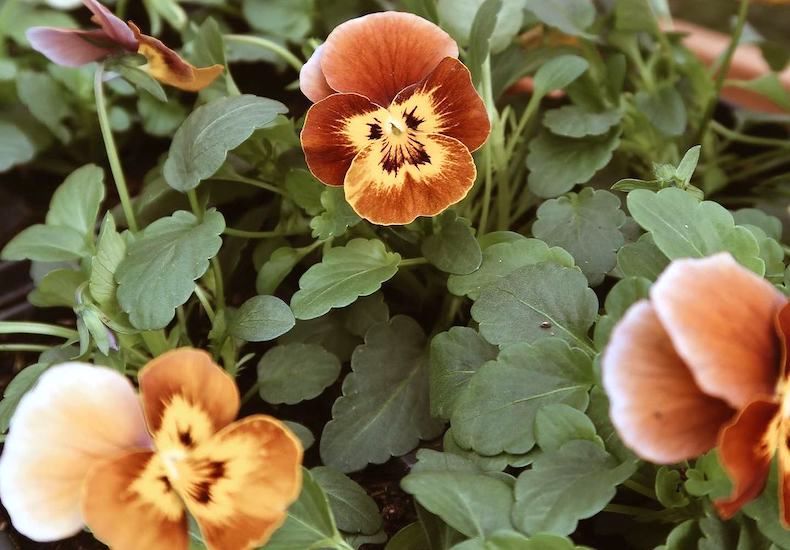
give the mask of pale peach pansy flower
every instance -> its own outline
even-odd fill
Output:
[[[413,14],[385,11],[354,19],[337,27],[303,67],[300,77],[301,90],[314,104],[307,113],[301,139],[308,167],[319,180],[328,185],[343,186],[347,201],[361,217],[381,225],[410,223],[419,216],[434,216],[464,198],[474,183],[476,169],[471,153],[484,143],[491,129],[484,104],[472,84],[469,71],[457,60],[458,48],[454,40],[436,25]]]
[[[50,27],[33,27],[27,30],[27,37],[32,47],[59,65],[74,67],[101,60],[116,54],[131,54],[138,53],[144,56],[148,62],[143,68],[154,78],[165,84],[188,91],[199,91],[212,83],[222,73],[223,65],[215,65],[203,68],[194,67],[157,39],[141,33],[138,27],[133,23],[125,23],[96,0],[83,0],[84,5],[93,13],[92,21],[100,27],[93,30],[66,29]]]
[[[79,363],[60,364],[46,371],[32,390],[25,395],[13,417],[0,462],[0,497],[18,531],[37,541],[51,541],[73,535],[87,525],[98,539],[116,550],[186,550],[189,546],[187,510],[196,521],[206,545],[213,550],[243,550],[263,545],[286,518],[288,507],[300,494],[302,446],[283,424],[269,416],[255,415],[233,422],[239,410],[239,394],[234,380],[201,351],[185,348],[168,352],[149,363],[139,374],[140,396],[124,376],[110,369]]]
[[[787,298],[763,279],[737,264],[728,253],[705,258],[673,261],[651,288],[650,299],[634,303],[613,331],[603,359],[603,383],[611,401],[611,418],[623,441],[641,457],[656,463],[669,464],[691,459],[717,446],[721,463],[734,484],[731,496],[714,502],[721,516],[727,519],[763,491],[773,457],[777,455],[780,472],[779,499],[782,523],[790,525],[790,393],[787,380],[787,341],[790,336],[790,309]]]

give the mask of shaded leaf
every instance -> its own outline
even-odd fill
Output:
[[[337,357],[316,344],[293,343],[274,347],[265,353],[258,365],[258,373],[259,391],[262,399],[270,403],[277,404],[283,403],[292,404],[317,397],[336,380],[340,373],[341,365]]]

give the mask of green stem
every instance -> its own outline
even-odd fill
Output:
[[[485,169],[483,204],[480,219],[478,226],[478,235],[482,236],[486,231],[490,209],[493,185],[493,179],[492,175],[493,171],[490,146],[486,144],[483,150],[483,154]]]
[[[730,43],[722,58],[722,60],[718,67],[714,67],[714,72],[718,71],[714,85],[714,93],[708,103],[704,112],[695,143],[702,143],[704,137],[710,124],[730,67],[733,57],[738,45],[744,29],[747,17],[749,4],[749,0],[740,0],[739,10],[738,11],[736,25],[732,35]]]
[[[426,258],[420,257],[421,258],[404,259],[399,262],[398,267],[406,267],[422,265],[428,264],[430,262]]]
[[[623,484],[623,486],[635,492],[653,500],[657,499],[655,492],[649,488],[637,482],[630,480],[626,480]]]
[[[51,346],[34,344],[0,344],[0,352],[43,352],[51,349]]]
[[[68,340],[75,339],[79,339],[79,333],[75,330],[60,326],[34,322],[0,321],[0,334],[22,334],[43,335],[63,338]]]
[[[632,516],[642,516],[655,513],[656,511],[645,508],[615,504],[609,504],[604,507],[603,511],[606,512],[614,513]]]
[[[275,237],[302,235],[307,233],[303,230],[277,231],[248,231],[226,227],[223,232],[226,235],[237,237],[253,239],[263,239]]]
[[[99,63],[95,72],[94,87],[95,99],[99,123],[112,173],[121,204],[128,226],[132,233],[136,233],[139,229],[135,216],[122,167],[120,161],[117,148],[112,134],[103,87],[104,65]]]
[[[2,32],[7,27],[10,22],[8,20],[10,15],[14,13],[17,0],[5,0],[0,10],[0,57],[6,57],[7,48],[6,47],[6,33]]]
[[[242,407],[256,395],[258,394],[260,386],[260,382],[258,381],[247,391],[241,399],[240,404]]]
[[[225,304],[224,281],[220,263],[216,256],[211,259],[211,265],[213,270],[215,290],[215,302],[219,310],[224,309]]]
[[[228,34],[223,37],[228,42],[233,42],[251,44],[276,54],[294,68],[298,72],[302,70],[303,62],[287,49],[279,44],[275,42],[262,37],[257,36],[234,34]]]
[[[776,139],[759,137],[740,133],[730,129],[713,119],[709,124],[713,130],[729,140],[749,144],[773,147],[779,147],[785,149],[790,148],[790,141],[783,139]]]
[[[240,176],[231,179],[229,178],[225,180],[221,178],[216,179],[219,181],[224,181],[242,183],[262,189],[284,196],[287,194],[281,189],[269,183],[260,181]]]
[[[197,218],[202,221],[204,214],[201,207],[196,193],[194,189],[190,189],[186,194],[192,211]]]
[[[196,285],[194,290],[195,294],[203,307],[210,321],[213,323],[215,318],[215,313],[213,309],[207,296],[200,286]]]

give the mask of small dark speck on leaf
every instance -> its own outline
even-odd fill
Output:
[[[540,328],[544,329],[548,329],[552,326],[550,322],[548,321],[544,321],[540,323]]]

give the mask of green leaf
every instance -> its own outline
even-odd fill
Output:
[[[244,302],[234,314],[228,327],[228,333],[235,337],[248,342],[260,342],[273,340],[288,332],[296,323],[292,312],[286,303],[274,296],[256,296]]]
[[[654,550],[697,550],[699,541],[702,535],[696,520],[688,520],[674,527],[667,537],[666,544],[658,547]]]
[[[323,240],[343,235],[347,229],[354,226],[362,220],[351,207],[346,200],[342,188],[326,187],[321,194],[320,201],[324,209],[324,212],[311,220],[310,225],[313,237]]]
[[[790,96],[776,73],[769,73],[754,79],[748,80],[727,80],[726,85],[754,92],[765,97],[780,107],[785,110],[790,110]]]
[[[497,25],[497,19],[503,5],[503,0],[484,0],[477,11],[471,23],[469,46],[467,54],[467,65],[471,72],[473,84],[477,85],[482,80],[482,68],[490,54],[490,45],[492,37]]]
[[[504,349],[496,361],[487,362],[477,371],[458,397],[451,422],[455,440],[463,447],[488,456],[502,453],[523,454],[531,450],[535,444],[534,422],[538,411],[544,404],[563,403],[583,410],[589,401],[587,393],[593,382],[592,365],[585,353],[558,339],[547,339],[533,344],[515,344]]]
[[[550,262],[567,267],[573,267],[574,263],[573,259],[565,250],[555,247],[550,247],[544,242],[537,239],[527,239],[517,234],[517,238],[499,242],[494,242],[484,248],[482,262],[479,269],[468,275],[451,275],[448,279],[448,290],[452,293],[459,296],[465,295],[475,300],[479,297],[481,291],[520,268],[525,266],[546,262]]]
[[[260,268],[256,281],[256,289],[259,294],[270,294],[274,292],[304,256],[302,252],[290,247],[281,247],[274,251],[266,262]]]
[[[11,381],[7,386],[3,394],[3,398],[0,402],[0,433],[5,433],[8,429],[12,417],[19,403],[24,396],[35,384],[43,373],[50,365],[49,363],[41,362],[29,366],[20,371]]]
[[[46,224],[50,226],[65,227],[72,229],[84,236],[93,235],[100,207],[105,195],[105,189],[103,184],[104,172],[99,166],[89,164],[81,167],[71,173],[57,189],[52,197],[46,219]]]
[[[587,333],[597,317],[598,302],[594,292],[588,288],[586,279],[580,270],[549,263],[524,266],[485,288],[472,308],[472,316],[479,324],[479,329],[484,338],[493,344],[502,346],[522,342],[534,342],[544,338],[556,336],[584,348],[589,348]]]
[[[562,197],[544,202],[537,211],[537,218],[532,229],[534,235],[548,244],[558,246],[570,252],[592,286],[602,282],[605,274],[616,266],[616,253],[624,243],[624,237],[620,229],[626,221],[626,215],[620,208],[620,199],[609,191],[585,188],[579,194],[571,193]]]
[[[551,452],[556,451],[566,443],[575,440],[585,440],[594,442],[604,448],[604,442],[597,437],[595,427],[590,419],[581,411],[565,404],[558,403],[545,405],[539,409],[535,418],[535,435],[537,443],[542,451]]]
[[[575,185],[589,181],[597,172],[608,164],[620,142],[618,131],[612,131],[607,135],[597,138],[575,139],[556,136],[545,130],[530,142],[527,163],[530,173],[528,182],[530,190],[540,197],[549,198],[558,196],[572,189]]]
[[[402,480],[401,487],[408,493],[412,494],[421,505],[444,520],[447,524],[467,536],[485,536],[503,529],[512,529],[510,518],[513,502],[513,493],[511,487],[503,481],[481,473],[441,472],[427,472],[423,473],[411,473]]]
[[[634,462],[621,463],[595,443],[581,440],[568,442],[556,451],[544,454],[536,459],[531,470],[525,471],[519,476],[515,489],[516,504],[513,513],[514,523],[525,533],[547,533],[567,535],[574,531],[579,520],[590,517],[599,512],[615,495],[617,485],[628,479],[635,469]]]
[[[94,300],[106,311],[113,309],[117,306],[115,273],[126,254],[127,247],[125,239],[120,235],[116,229],[114,218],[108,213],[102,223],[97,243],[96,252],[91,261],[91,270],[89,282],[89,291]]]
[[[294,41],[298,41],[306,37],[312,28],[313,0],[268,0],[264,3],[257,0],[243,0],[242,7],[244,16],[251,27],[268,34],[273,34]]]
[[[387,322],[390,318],[388,305],[384,302],[384,297],[379,291],[371,295],[360,298],[348,307],[338,312],[343,317],[345,328],[352,334],[361,338],[364,338],[370,328],[374,325],[380,323]]]
[[[22,164],[32,160],[35,154],[35,147],[30,137],[15,125],[4,121],[0,121],[0,172],[4,172],[17,165]]]
[[[117,295],[121,307],[129,314],[132,323],[137,329],[152,330],[165,327],[175,315],[175,308],[185,303],[194,291],[194,282],[207,271],[210,259],[216,255],[222,244],[220,236],[225,227],[224,219],[220,213],[213,209],[207,211],[201,222],[191,213],[179,210],[170,216],[161,218],[150,225],[129,245],[127,256],[118,267],[115,277],[119,284]]]
[[[595,386],[590,393],[590,403],[586,412],[587,416],[591,419],[596,428],[597,433],[604,443],[606,450],[622,462],[629,460],[633,460],[636,456],[622,442],[611,421],[609,413],[610,407],[608,399],[604,391],[599,386]]]
[[[487,472],[501,472],[510,465],[517,467],[524,467],[532,462],[532,453],[527,453],[522,455],[518,455],[507,453],[501,453],[491,456],[484,456],[479,454],[472,450],[468,450],[461,448],[455,440],[452,428],[446,431],[442,442],[444,452],[458,456],[475,465],[481,470]]]
[[[28,299],[30,303],[37,307],[66,307],[73,308],[76,304],[76,290],[85,282],[86,278],[84,273],[70,269],[56,269],[46,274],[43,279],[39,282],[35,290],[29,294]]]
[[[527,9],[534,14],[537,19],[546,24],[556,28],[567,34],[585,37],[591,37],[586,31],[593,23],[595,19],[595,11],[594,4],[586,0],[553,0],[549,2],[542,0],[526,0],[525,4]]]
[[[607,314],[599,318],[594,330],[594,341],[598,349],[603,349],[613,328],[630,306],[639,300],[648,298],[651,281],[641,277],[627,277],[617,282],[608,293],[604,306]]]
[[[313,344],[294,343],[277,346],[267,351],[258,364],[258,375],[259,391],[262,399],[273,404],[294,404],[317,397],[329,386],[334,383],[340,373],[341,365],[337,357],[320,346]]]
[[[314,436],[310,430],[303,425],[296,422],[288,421],[284,421],[284,424],[295,434],[302,444],[303,448],[306,450],[310,448],[314,444],[315,440]]]
[[[573,550],[581,548],[574,545],[573,542],[566,538],[547,534],[541,534],[528,538],[522,534],[512,531],[501,531],[483,540],[478,538],[470,540],[455,546],[450,550]]]
[[[666,508],[680,508],[689,505],[689,499],[684,490],[680,471],[675,469],[671,469],[666,466],[661,466],[657,472],[655,482],[655,491],[658,501]]]
[[[324,190],[329,189],[315,178],[309,171],[302,169],[293,169],[286,175],[285,188],[288,193],[290,198],[310,215],[314,216],[319,214],[326,208],[321,201],[321,196]]]
[[[753,519],[761,533],[782,549],[790,547],[790,531],[783,527],[779,520],[780,516],[779,503],[777,497],[777,486],[779,482],[779,477],[776,465],[774,463],[765,487],[760,497],[745,506],[743,510],[744,514]]]
[[[343,396],[336,401],[332,410],[333,419],[325,426],[321,442],[321,456],[325,464],[344,472],[359,470],[369,463],[383,463],[392,456],[399,456],[412,450],[421,439],[430,439],[441,433],[442,425],[431,417],[429,408],[427,360],[425,350],[425,335],[417,323],[409,317],[397,316],[388,322],[375,325],[366,333],[365,344],[356,348],[351,361],[352,373],[347,376],[343,384]]]
[[[430,549],[431,547],[422,526],[418,521],[410,524],[398,531],[386,545],[385,550],[423,550]]]
[[[648,233],[641,236],[636,242],[627,244],[617,252],[617,262],[618,268],[624,276],[637,277],[641,277],[654,282],[669,263],[669,259],[658,248],[653,240],[652,236]]]
[[[721,498],[730,494],[732,486],[730,479],[718,460],[718,455],[716,450],[712,450],[698,458],[695,463],[693,468],[687,470],[687,479],[684,485],[685,490],[691,495],[699,497],[702,496],[708,496],[712,499]]]
[[[322,487],[328,498],[336,522],[339,529],[346,533],[360,533],[368,535],[373,535],[381,529],[383,522],[377,505],[361,486],[344,474],[328,467],[322,466],[311,469],[311,473],[315,481]]]
[[[109,65],[111,69],[118,72],[124,79],[137,88],[140,93],[141,97],[147,93],[161,102],[166,102],[167,98],[166,94],[160,83],[146,72],[136,66],[131,66],[123,62]]]
[[[432,414],[438,418],[450,418],[454,410],[459,394],[474,374],[485,362],[496,359],[498,350],[482,338],[476,330],[466,327],[452,327],[449,331],[438,334],[432,339],[430,347],[430,390]]]
[[[644,190],[635,190],[628,195],[628,208],[635,221],[650,232],[658,248],[670,259],[686,257],[704,257],[717,252],[728,251],[742,264],[762,275],[765,267],[760,257],[759,245],[753,235],[745,228],[735,226],[732,215],[722,206],[712,201],[699,201],[684,191],[676,188],[669,188],[655,193]]]
[[[298,342],[316,344],[336,355],[343,362],[348,361],[357,345],[361,342],[360,338],[349,332],[346,326],[346,317],[342,314],[345,310],[339,311],[335,310],[318,318],[304,321],[298,321],[292,330],[284,335],[277,342],[281,344],[286,344]]]
[[[323,315],[333,308],[345,307],[355,301],[358,297],[370,295],[379,289],[381,284],[395,275],[401,258],[399,254],[388,252],[382,242],[378,240],[354,239],[342,247],[335,247],[326,252],[322,262],[311,267],[301,278],[299,282],[300,290],[295,293],[291,301],[291,306],[297,319],[312,319]]]
[[[16,260],[29,260],[47,262],[55,262],[77,260],[85,256],[89,255],[90,251],[84,236],[73,229],[66,227],[57,227],[41,224],[37,224],[27,228],[15,236],[5,247],[0,254],[0,258],[11,261]]]
[[[200,92],[201,97],[206,100],[210,100],[229,96],[235,97],[239,96],[240,92],[228,68],[228,60],[226,56],[226,48],[222,31],[217,21],[212,17],[207,17],[198,28],[192,43],[190,60],[194,65],[202,67],[209,66],[216,64],[222,65],[226,68],[222,73],[211,85]]]
[[[681,95],[671,83],[659,84],[656,90],[651,92],[644,90],[638,92],[634,97],[636,107],[650,122],[660,132],[666,136],[679,136],[685,131],[687,123],[687,111]]]
[[[18,72],[16,80],[17,94],[20,101],[29,109],[31,114],[40,122],[46,126],[58,140],[65,144],[71,141],[72,134],[63,122],[72,115],[69,105],[68,96],[64,95],[64,89],[50,75],[26,70]]]
[[[675,176],[683,185],[687,185],[691,181],[693,174],[697,167],[701,150],[701,146],[697,145],[689,149],[681,160],[677,167]]]
[[[543,124],[553,133],[560,136],[579,138],[587,136],[596,136],[606,134],[613,127],[619,124],[622,118],[622,113],[619,109],[614,108],[599,112],[591,112],[582,107],[574,105],[569,105],[546,112],[543,119]]]
[[[336,541],[342,540],[335,525],[327,496],[308,470],[303,469],[303,484],[299,499],[289,507],[286,522],[273,535],[265,546],[266,550],[294,550],[338,548]]]
[[[287,111],[284,105],[274,100],[250,95],[243,95],[217,99],[194,110],[175,133],[163,171],[165,179],[172,188],[184,192],[195,188],[203,180],[213,175],[223,164],[229,151],[237,147],[249,138],[255,130],[266,126],[275,120],[276,116]]]
[[[655,35],[659,30],[655,14],[653,13],[651,0],[618,0],[615,5],[615,28],[620,31],[629,32],[647,32]]]
[[[182,104],[176,101],[163,101],[146,92],[141,92],[138,99],[137,108],[141,118],[144,130],[149,134],[159,137],[170,137],[184,121],[187,115],[187,111]]]
[[[435,232],[423,241],[422,250],[424,257],[439,269],[448,273],[462,275],[472,273],[480,267],[482,260],[482,253],[480,247],[468,220],[457,218],[455,212],[446,212],[435,220]]]
[[[778,218],[768,214],[761,210],[754,208],[744,208],[733,212],[733,216],[734,220],[737,225],[752,225],[758,227],[764,231],[768,237],[777,240],[781,240],[783,230],[782,221]]]
[[[534,76],[534,90],[533,92],[536,96],[541,97],[554,90],[563,89],[572,83],[582,75],[589,68],[589,64],[584,58],[574,55],[567,54],[555,57],[543,64],[537,71]]]
[[[469,45],[472,31],[472,24],[478,11],[485,0],[439,0],[436,4],[442,28],[446,30],[463,48]],[[523,21],[523,12],[524,0],[504,0],[497,16],[496,23],[490,37],[490,49],[493,54],[498,53],[505,49],[511,42],[520,29]]]

